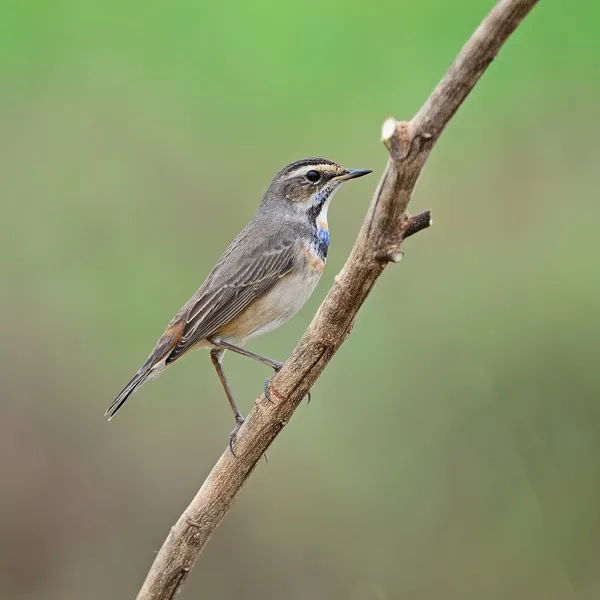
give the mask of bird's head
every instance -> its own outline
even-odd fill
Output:
[[[264,203],[280,203],[285,202],[291,204],[295,210],[306,211],[316,215],[327,209],[330,201],[335,192],[344,182],[369,174],[372,170],[358,169],[347,169],[336,163],[324,158],[306,158],[292,163],[283,168],[273,179],[264,197]]]

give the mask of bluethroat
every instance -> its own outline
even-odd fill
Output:
[[[210,356],[235,417],[236,425],[230,436],[230,447],[237,431],[244,420],[236,404],[222,367],[223,354],[228,350],[260,362],[278,371],[282,363],[246,350],[242,347],[251,338],[275,329],[287,321],[303,306],[314,290],[325,265],[330,239],[327,221],[328,208],[333,195],[344,182],[369,174],[370,170],[347,169],[332,161],[322,158],[308,158],[288,164],[272,180],[254,217],[229,246],[199,289],[175,315],[146,361],[115,399],[106,412],[111,419],[131,394],[147,381],[161,374],[163,370],[190,350],[196,348],[210,348]],[[269,398],[268,379],[265,385],[265,395]]]

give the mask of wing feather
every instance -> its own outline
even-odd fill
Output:
[[[224,255],[205,284],[191,300],[181,338],[170,353],[166,363],[171,363],[200,341],[216,334],[218,330],[240,314],[252,303],[266,294],[280,278],[292,271],[295,257],[293,240],[281,240],[275,247],[268,249],[261,248],[260,251],[240,254],[239,266],[234,269],[229,268],[227,276],[223,277],[218,269],[231,266],[231,260],[235,257]],[[230,260],[224,261],[227,256]]]

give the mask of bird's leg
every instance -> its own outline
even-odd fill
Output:
[[[273,368],[276,374],[283,366],[283,363],[260,355],[223,341],[217,338],[209,339],[211,343],[219,348],[228,350],[257,361],[270,367]],[[272,402],[269,391],[269,384],[272,376],[265,381],[264,388],[264,392],[266,399],[270,402]]]
[[[237,457],[233,449],[233,442],[239,429],[245,420],[237,407],[222,367],[222,361],[225,350],[218,348],[213,348],[210,353],[211,360],[216,370],[234,414],[236,424],[229,437],[229,449],[233,456]],[[266,461],[268,462],[268,456],[265,452],[264,456]]]
[[[208,341],[218,348],[225,350],[229,350],[240,355],[253,359],[274,369],[276,374],[283,366],[283,363],[257,354],[216,338],[213,338]],[[264,395],[269,402],[272,402],[269,390],[269,385],[273,375],[265,381],[264,388]],[[310,389],[307,394],[308,402],[310,404],[311,396]]]
[[[213,348],[210,353],[211,360],[216,370],[227,397],[235,418],[236,424],[229,437],[229,449],[235,457],[235,453],[233,449],[233,441],[239,429],[245,420],[238,408],[233,397],[230,387],[228,383],[221,364],[225,350],[220,348]]]
[[[255,360],[272,368],[277,372],[283,367],[283,363],[260,355],[224,341],[223,341],[218,338],[214,338],[207,340],[212,344],[217,347],[225,350],[229,350],[233,352],[252,359]]]

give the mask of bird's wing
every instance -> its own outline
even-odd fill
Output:
[[[227,252],[218,263],[206,283],[191,300],[186,311],[184,325],[180,339],[169,354],[167,364],[174,361],[200,341],[212,336],[222,327],[244,311],[250,304],[263,296],[283,277],[293,269],[295,255],[293,239],[281,240],[268,249],[261,243],[254,251],[236,252]]]

